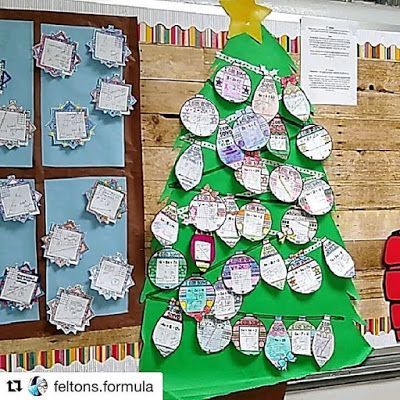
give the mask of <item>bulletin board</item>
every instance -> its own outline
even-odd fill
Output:
[[[21,312],[0,310],[0,340],[7,340],[50,336],[62,333],[47,321],[47,301],[56,296],[58,288],[82,284],[86,292],[95,297],[92,307],[95,315],[86,331],[95,331],[128,327],[140,325],[142,309],[138,299],[144,276],[144,237],[143,192],[139,78],[140,70],[136,19],[96,15],[26,11],[0,10],[0,48],[2,57],[7,59],[6,67],[9,71],[12,79],[0,97],[1,106],[8,104],[9,100],[15,99],[26,109],[31,111],[31,120],[36,127],[32,141],[28,146],[10,150],[0,147],[0,181],[12,175],[34,183],[35,189],[43,195],[40,201],[40,214],[33,220],[25,223],[0,221],[0,276],[6,266],[20,264],[27,261],[38,270],[42,289],[45,293],[31,310]],[[32,56],[32,47],[40,41],[42,33],[48,34],[61,31],[78,43],[78,51],[81,61],[73,75],[65,78],[54,78],[35,66],[35,61]],[[69,100],[89,109],[90,119],[96,128],[91,140],[78,148],[72,149],[54,145],[47,125],[51,117],[51,109],[56,108]],[[44,258],[41,238],[47,234],[52,224],[61,224],[69,219],[74,220],[85,234],[89,248],[77,267],[59,268]],[[90,289],[88,270],[103,256],[109,256],[120,252],[134,268],[132,275],[135,285],[123,299],[107,300]],[[98,179],[114,178],[126,192],[127,211],[116,224],[100,224],[93,215],[85,211],[87,200],[84,195]],[[137,101],[129,116],[112,117],[94,109],[90,92],[94,89],[99,78],[111,76],[118,72],[127,83],[132,85],[132,95]],[[125,67],[111,68],[93,59],[86,45],[93,36],[94,29],[106,28],[110,25],[123,31],[131,52]]]

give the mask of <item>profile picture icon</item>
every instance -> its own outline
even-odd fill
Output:
[[[29,393],[33,395],[34,396],[41,396],[46,392],[48,388],[48,384],[46,380],[45,379],[38,376],[34,376],[30,381],[28,389]]]

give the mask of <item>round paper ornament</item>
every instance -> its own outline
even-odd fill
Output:
[[[331,155],[333,146],[332,140],[330,135],[326,129],[321,126],[312,124],[304,127],[300,132],[297,137],[296,143],[299,150],[304,156],[312,160],[318,161],[322,161],[327,159]]]
[[[311,241],[315,236],[318,228],[318,224],[317,219],[313,216],[309,215],[304,211],[296,207],[292,207],[285,213],[281,221],[281,229],[283,233],[292,232],[287,237],[288,240],[293,243],[298,245],[305,244]]]
[[[317,291],[321,287],[322,281],[322,272],[321,268],[317,262],[311,258],[306,256],[300,256],[293,259],[290,263],[288,267],[288,272],[287,279],[288,283],[292,290],[298,293],[305,294],[310,294]]]
[[[211,311],[212,315],[219,320],[223,320],[223,321],[231,319],[235,316],[240,309],[242,302],[242,296],[237,294],[226,288],[221,278],[214,284],[215,294],[215,301]]]
[[[298,201],[299,206],[310,215],[320,216],[328,213],[332,210],[334,203],[334,195],[332,189],[328,183],[321,179],[311,179],[305,181],[303,185],[303,189]]]
[[[260,269],[256,261],[251,257],[242,253],[237,253],[226,262],[221,275],[226,288],[237,294],[242,295],[249,293],[256,287],[260,279]]]
[[[270,139],[267,144],[268,150],[275,156],[283,160],[287,160],[290,154],[290,142],[287,130],[280,116],[277,114],[269,124],[270,128]]]
[[[261,352],[265,345],[266,339],[266,328],[262,322],[252,315],[247,315],[236,322],[233,327],[232,341],[237,350],[241,352],[246,355],[257,355]]]
[[[261,204],[258,200],[254,200],[254,201],[243,206],[239,211],[236,217],[236,224],[239,234],[244,237],[251,241],[256,241],[263,240],[268,234],[270,230],[272,225],[271,214],[269,210]]]
[[[202,273],[206,272],[209,268],[215,259],[215,241],[213,236],[209,233],[202,233],[201,231],[197,231],[193,236],[191,240],[190,249],[191,255],[196,265]]]
[[[195,196],[189,204],[189,221],[199,230],[205,232],[211,232],[215,231],[222,226],[226,218],[226,206],[223,200],[218,196],[218,192],[214,192],[207,184],[201,191],[201,193]]]
[[[219,119],[219,114],[215,105],[201,95],[198,95],[186,101],[182,107],[180,112],[180,116],[182,123],[187,130],[194,135],[202,137],[210,137],[218,127]]]
[[[236,216],[239,210],[235,200],[234,196],[227,196],[223,198],[226,206],[226,218],[222,226],[218,229],[217,229],[216,233],[222,241],[232,248],[239,242],[240,236],[237,229],[236,222]]]
[[[235,142],[242,150],[249,151],[256,151],[261,149],[266,146],[270,138],[270,129],[267,120],[262,116],[254,113],[250,107],[245,108],[247,109],[236,112],[238,117],[233,127],[233,137]]]
[[[233,138],[233,131],[231,127],[227,124],[220,124],[219,129],[217,135],[216,146],[219,157],[222,163],[231,168],[235,170],[239,169],[243,162],[245,155],[245,153],[238,147]]]
[[[259,152],[255,152],[253,153],[248,153],[245,157],[241,167],[235,172],[235,176],[239,183],[243,185],[247,190],[253,193],[258,194],[264,193],[268,191],[269,176],[269,172],[266,165],[265,160],[262,159]]]
[[[166,247],[153,254],[148,263],[148,277],[153,284],[161,289],[167,290],[168,289],[173,289],[177,287],[183,282],[186,277],[187,271],[187,263],[185,257],[177,250],[170,247]]]
[[[249,76],[243,69],[236,65],[229,65],[221,68],[216,74],[214,80],[214,87],[218,94],[224,99],[230,102],[239,104],[245,102],[249,97],[251,93],[251,81]]]
[[[282,78],[281,81],[283,88],[283,102],[288,112],[300,120],[304,122],[308,120],[310,116],[311,112],[311,105],[304,92],[297,84],[297,77],[294,75],[288,77]]]
[[[171,246],[176,243],[177,239],[178,239],[179,225],[177,210],[177,203],[172,202],[165,206],[155,217],[151,225],[151,230],[154,236],[159,242],[162,246]]]
[[[355,265],[354,261],[349,253],[341,246],[329,239],[325,239],[323,242],[323,252],[325,260],[327,264],[330,269],[336,276],[344,278],[353,278],[356,276]]]
[[[306,317],[299,317],[299,320],[292,324],[288,329],[288,334],[291,339],[291,343],[292,349],[293,354],[299,355],[312,356],[312,340],[315,333],[315,327],[304,318]]]
[[[283,290],[286,282],[287,274],[287,269],[283,258],[271,243],[267,240],[265,240],[262,248],[260,260],[260,268],[261,278],[268,284],[280,290]]]
[[[330,316],[325,316],[318,327],[315,334],[312,346],[313,355],[316,361],[321,369],[331,358],[334,352],[335,342]]]
[[[268,122],[272,120],[275,117],[279,110],[279,97],[275,83],[273,77],[267,75],[262,79],[255,92],[253,97],[252,106],[253,111],[258,114],[263,116]]]
[[[192,144],[183,152],[177,161],[175,168],[175,174],[182,188],[186,191],[188,191],[196,187],[200,182],[202,177],[204,165],[203,156],[202,151],[200,146],[196,144]]]
[[[179,301],[183,310],[188,316],[194,318],[197,322],[201,321],[206,314],[209,314],[214,303],[215,299],[215,293],[214,288],[209,281],[201,277],[193,276],[182,283],[179,290]]]
[[[229,344],[231,340],[232,336],[232,327],[229,321],[222,321],[217,319],[211,315],[206,315],[201,321],[197,323],[197,337],[200,347],[204,352],[209,353],[216,353],[221,351],[225,349]]]
[[[302,191],[303,184],[301,175],[294,167],[286,165],[276,167],[271,173],[270,178],[270,187],[271,191],[277,199],[283,202],[288,203],[292,203],[296,201],[300,195]]]

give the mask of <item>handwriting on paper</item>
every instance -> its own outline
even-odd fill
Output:
[[[26,123],[26,113],[15,112],[0,110],[0,140],[16,140],[25,141],[27,132]]]
[[[32,193],[30,185],[27,183],[25,184],[10,186],[4,186],[0,188],[0,198],[6,218],[13,218],[22,215],[33,213],[38,210],[32,197]]]
[[[42,56],[40,61],[42,65],[51,68],[58,70],[65,71],[71,71],[72,65],[72,58],[74,49],[74,45],[62,42],[54,39],[46,38],[44,44]]]
[[[62,111],[58,111],[55,113],[56,123],[56,134],[57,140],[67,140],[82,139],[87,138],[87,134],[85,117],[85,113],[82,111],[76,112]]]
[[[89,210],[114,220],[116,219],[118,211],[124,198],[125,194],[119,191],[112,189],[100,184],[99,183],[96,187],[95,191],[89,205]]]
[[[123,63],[123,51],[124,41],[123,37],[120,37],[97,31],[95,35],[95,40],[96,44],[95,49],[95,56],[96,58],[114,62],[119,63]]]
[[[90,300],[88,299],[73,295],[62,293],[54,318],[56,321],[75,326],[79,327],[83,325],[83,323]]]

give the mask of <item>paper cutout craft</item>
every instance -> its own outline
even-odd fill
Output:
[[[215,295],[215,301],[210,314],[219,320],[223,320],[224,321],[229,320],[236,316],[241,307],[242,303],[242,296],[237,294],[226,288],[226,287],[220,277],[214,285]]]
[[[187,262],[184,256],[177,250],[170,247],[166,247],[153,254],[148,263],[148,277],[153,284],[163,290],[174,289],[180,285],[185,280],[187,272]]]
[[[77,52],[78,48],[78,42],[73,41],[62,30],[57,33],[45,34],[41,33],[41,38],[39,43],[33,47],[33,56],[36,61],[36,66],[52,76],[56,78],[59,77],[71,76],[76,71],[77,67],[81,62],[81,59]]]
[[[283,202],[288,203],[292,203],[296,201],[300,195],[302,191],[303,185],[302,178],[300,174],[294,167],[286,165],[276,167],[271,173],[270,180],[270,187],[271,191],[277,199]]]
[[[256,261],[251,257],[242,253],[237,253],[228,260],[225,264],[221,274],[224,283],[227,289],[231,290],[234,293],[241,295],[247,294],[254,290],[260,279],[260,268]]]
[[[251,315],[247,315],[236,322],[233,327],[232,341],[237,350],[241,352],[246,355],[257,355],[261,352],[265,345],[266,339],[266,329],[263,323],[255,317]]]
[[[134,268],[133,266],[128,264],[127,260],[119,252],[112,256],[102,256],[98,264],[90,268],[89,273],[90,274],[89,278],[91,282],[91,289],[95,290],[107,300],[111,299],[115,300],[124,298],[129,291],[135,284],[131,276]]]
[[[196,187],[201,181],[203,172],[204,164],[202,151],[200,146],[196,144],[192,144],[183,152],[177,161],[175,168],[175,174],[182,188],[186,191],[188,191]]]
[[[123,214],[127,212],[127,195],[123,188],[116,179],[107,179],[103,180],[97,180],[90,190],[86,192],[87,204],[86,211],[96,216],[99,223],[109,224],[111,223],[115,224],[118,220],[122,219]]]
[[[287,282],[292,290],[298,293],[305,294],[310,294],[316,292],[321,287],[322,283],[322,272],[321,268],[317,262],[313,259],[309,257],[303,255],[293,259],[288,266]]]
[[[214,288],[209,281],[201,277],[193,276],[182,283],[179,290],[179,301],[183,310],[188,316],[193,318],[198,322],[202,320],[205,315],[210,313],[215,300],[215,293]]]
[[[291,340],[292,352],[296,355],[312,356],[312,341],[315,334],[315,327],[304,318],[306,317],[300,317],[299,320],[292,324],[288,329],[288,333]]]
[[[2,95],[4,90],[7,86],[7,83],[11,80],[11,76],[9,74],[6,70],[6,61],[4,60],[0,60],[0,95]]]
[[[173,353],[180,345],[183,331],[182,315],[182,311],[178,301],[171,299],[167,309],[163,315],[158,321],[152,334],[152,340],[155,346],[162,356],[166,357]]]
[[[69,220],[63,224],[52,224],[49,233],[42,238],[44,253],[44,257],[61,268],[65,266],[78,266],[83,254],[89,249],[85,241],[85,234],[81,232],[79,227],[73,220]]]
[[[231,340],[232,336],[232,327],[229,321],[222,321],[217,319],[211,315],[205,315],[201,321],[197,323],[197,337],[200,348],[205,352],[209,354],[219,352],[225,349],[229,344]]]
[[[31,121],[31,115],[30,111],[24,110],[22,106],[19,106],[15,100],[10,100],[8,105],[0,107],[0,147],[5,146],[8,150],[18,147],[23,147],[28,145],[32,138],[36,128]]]
[[[283,233],[288,233],[286,232],[291,231],[292,235],[288,235],[287,238],[289,241],[295,244],[305,244],[312,240],[315,236],[318,228],[318,224],[317,219],[313,216],[309,215],[304,211],[296,207],[292,207],[285,213],[281,221],[281,229]]]
[[[222,199],[226,206],[226,218],[223,224],[216,232],[219,238],[230,247],[232,248],[239,242],[240,236],[236,224],[236,216],[239,210],[235,200],[234,196],[227,196]]]
[[[274,119],[269,123],[270,129],[270,139],[267,144],[268,151],[275,156],[283,160],[288,160],[290,153],[290,142],[287,130],[280,116],[276,115]]]
[[[212,135],[218,127],[219,121],[219,113],[215,105],[210,101],[206,99],[201,95],[196,95],[196,96],[186,101],[183,105],[180,111],[180,118],[183,125],[189,132],[196,136],[203,137],[208,137]]]
[[[230,102],[238,104],[246,101],[249,97],[251,93],[251,81],[249,75],[243,69],[236,65],[229,65],[221,68],[216,74],[214,80],[214,87],[218,94],[224,99]]]
[[[92,101],[95,105],[95,109],[100,111],[113,117],[120,117],[124,115],[130,115],[137,101],[132,94],[132,85],[125,83],[125,80],[121,79],[118,74],[115,74],[111,77],[104,77],[98,79],[96,88],[91,93]]]
[[[298,201],[299,206],[310,215],[320,216],[329,213],[332,209],[334,205],[334,196],[333,191],[331,187],[328,183],[321,179],[311,179],[305,181],[303,185],[303,189]]]
[[[190,250],[193,261],[194,260],[197,267],[203,273],[208,270],[215,259],[215,241],[213,235],[209,233],[204,233],[200,231],[196,231],[196,233],[192,237],[190,244]]]
[[[312,124],[304,127],[299,133],[296,141],[297,147],[302,154],[306,157],[312,160],[318,161],[322,161],[327,159],[331,155],[333,147],[332,139],[328,131],[321,126]]]
[[[154,236],[159,242],[162,246],[171,246],[176,243],[178,239],[179,227],[179,223],[177,209],[177,203],[172,202],[161,209],[155,217],[151,225],[151,230]]]
[[[31,268],[29,262],[25,262],[21,265],[9,266],[5,268],[4,275],[0,277],[0,306],[5,307],[11,310],[15,310],[24,311],[32,308],[34,304],[38,302],[39,297],[44,294],[40,286],[40,282],[39,277],[35,269]]]
[[[114,26],[110,25],[107,28],[103,27],[100,29],[95,29],[91,40],[86,44],[93,59],[101,62],[109,68],[125,66],[129,58],[132,53],[127,44],[127,36],[123,34],[122,30],[114,28]]]
[[[46,125],[53,140],[53,145],[59,145],[65,148],[75,149],[79,146],[82,146],[91,139],[92,135],[94,135],[95,126],[89,118],[88,108],[78,106],[68,100],[65,104],[57,108],[51,108],[51,119]]]
[[[265,240],[262,248],[260,260],[260,269],[261,277],[267,284],[280,290],[283,290],[286,282],[287,274],[287,270],[285,262],[283,258],[271,243],[267,240]]]
[[[74,287],[60,288],[59,289],[56,297],[47,303],[48,308],[49,322],[57,327],[58,330],[62,330],[65,334],[81,332],[85,331],[86,327],[90,326],[90,321],[95,315],[92,308],[93,296],[88,295],[83,289],[81,285],[75,285]]]
[[[325,260],[329,268],[336,276],[344,278],[355,278],[356,274],[355,265],[354,261],[351,256],[346,249],[329,239],[325,239],[323,242],[323,252]]]
[[[12,221],[16,221],[24,223],[28,220],[33,220],[35,216],[40,215],[39,204],[42,197],[42,194],[35,190],[32,183],[23,179],[16,179],[15,175],[10,175],[6,181],[0,182],[0,214],[5,222]]]
[[[310,116],[311,112],[311,105],[303,90],[299,87],[296,75],[292,75],[281,79],[281,83],[283,87],[283,102],[288,112],[300,120],[304,122],[308,120]]]
[[[277,114],[279,110],[279,97],[277,89],[275,83],[273,75],[266,75],[261,81],[257,87],[254,94],[252,102],[252,108],[255,113],[261,115],[269,122],[274,119]]]
[[[228,124],[224,123],[219,125],[217,136],[216,145],[218,155],[222,163],[231,168],[237,171],[241,166],[244,160],[245,154],[235,142],[233,136],[233,130]]]
[[[330,316],[325,316],[318,327],[315,334],[312,346],[313,355],[316,361],[321,369],[331,358],[334,352],[335,343],[331,320]]]

